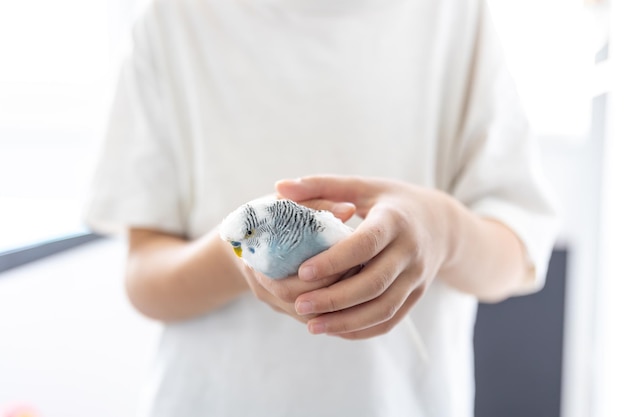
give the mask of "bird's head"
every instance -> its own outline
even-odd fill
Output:
[[[255,241],[258,240],[258,228],[264,221],[266,215],[266,209],[275,199],[264,198],[252,201],[239,207],[228,215],[222,222],[220,226],[220,235],[221,239],[231,244],[236,255],[240,257],[244,257],[244,250],[254,255],[255,249]]]

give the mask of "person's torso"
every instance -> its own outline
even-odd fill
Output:
[[[270,193],[277,179],[324,173],[390,177],[444,190],[453,175],[445,165],[463,101],[447,91],[463,68],[449,64],[469,61],[467,46],[449,47],[457,41],[448,25],[472,19],[449,11],[457,2],[399,0],[387,2],[372,0],[359,7],[355,1],[325,2],[296,1],[292,9],[279,0],[191,0],[161,1],[147,24],[159,27],[154,36],[156,59],[167,109],[169,133],[184,144],[176,156],[190,219],[188,227],[192,239],[213,229],[226,213],[248,200]],[[246,296],[204,317],[166,327],[159,355],[159,366],[150,399],[152,417],[184,414],[234,416],[248,415],[297,416],[316,415],[405,416],[466,416],[471,414],[471,337],[475,300],[436,282],[410,315],[427,348],[426,359],[419,354],[410,327],[403,322],[385,336],[358,342],[308,334],[303,325]],[[470,28],[460,28],[459,38]]]
[[[273,191],[273,183],[279,179],[322,173],[391,177],[430,187],[446,188],[453,174],[446,168],[462,104],[457,88],[452,87],[464,70],[453,63],[467,63],[470,52],[462,45],[449,46],[463,38],[463,28],[454,40],[448,26],[468,19],[449,12],[450,2],[395,0],[387,3],[371,0],[359,8],[349,1],[334,9],[328,1],[310,11],[299,8],[312,2],[302,1],[286,6],[282,0],[240,1],[162,1],[162,9],[155,19],[162,33],[156,38],[157,65],[164,82],[162,91],[167,107],[170,133],[185,145],[178,156],[182,187],[188,194],[189,233],[193,238],[210,230],[228,212],[243,202]]]

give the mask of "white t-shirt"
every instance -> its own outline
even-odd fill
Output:
[[[394,178],[447,191],[476,213],[501,220],[519,234],[536,269],[520,293],[535,291],[542,285],[555,230],[552,211],[540,185],[533,145],[529,142],[526,123],[502,61],[482,0],[163,0],[152,3],[135,27],[133,52],[122,71],[101,160],[86,216],[95,230],[117,234],[130,226],[154,228],[195,239],[216,227],[227,213],[246,201],[272,192],[275,180],[322,173],[353,174]],[[386,335],[358,342],[308,334],[304,325],[271,309],[248,294],[218,310],[192,320],[165,325],[154,373],[147,390],[143,415],[154,417],[193,416],[410,416],[465,417],[473,414],[473,365],[472,338],[477,300],[436,280],[409,315],[424,343],[427,356],[419,354],[410,324],[403,322]]]

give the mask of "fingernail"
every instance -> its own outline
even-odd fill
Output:
[[[314,266],[308,265],[310,266],[305,266],[300,268],[299,273],[299,278],[305,281],[315,280],[316,276],[316,269]]]
[[[337,203],[333,206],[331,211],[336,214],[346,214],[351,212],[354,211],[355,206],[351,203],[343,202],[345,203]]]
[[[302,179],[300,178],[296,178],[292,179],[284,179],[278,180],[275,184],[275,185],[284,184],[298,184],[302,182]]]
[[[313,304],[309,301],[301,301],[296,303],[295,307],[296,311],[299,315],[305,315],[313,313]]]
[[[325,323],[317,322],[309,322],[307,327],[308,327],[309,332],[313,334],[321,334],[326,332],[326,325]]]

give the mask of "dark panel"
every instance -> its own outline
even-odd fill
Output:
[[[475,407],[476,417],[558,417],[560,412],[561,381],[565,290],[567,251],[559,250],[553,253],[544,290],[536,294],[510,299],[498,304],[483,304],[479,306],[475,331],[476,403]]]
[[[30,246],[17,248],[6,252],[0,252],[0,273],[8,270],[43,258],[75,247],[103,237],[96,234],[85,232],[61,237],[37,243]]]

